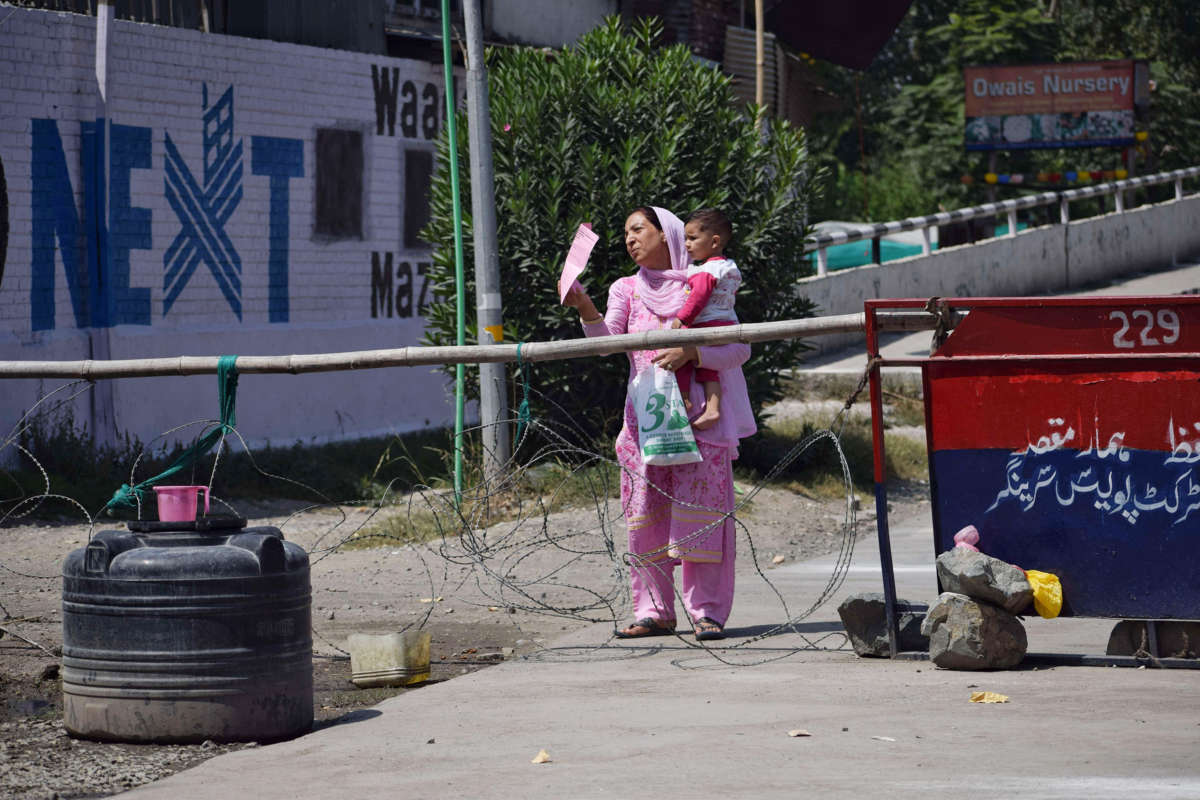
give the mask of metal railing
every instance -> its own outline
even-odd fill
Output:
[[[876,240],[883,236],[908,231],[920,230],[923,234],[922,255],[927,256],[932,252],[930,228],[951,223],[1006,214],[1008,223],[1007,237],[1015,237],[1017,233],[1017,211],[1059,204],[1061,224],[1070,222],[1069,205],[1071,201],[1110,195],[1116,195],[1116,212],[1125,212],[1125,192],[1136,188],[1174,183],[1176,201],[1184,198],[1183,179],[1200,177],[1200,166],[1151,175],[1109,182],[1073,189],[1040,193],[1023,197],[895,221],[865,225],[854,230],[823,233],[806,239],[804,253],[817,253],[817,276],[828,275],[827,247],[869,239]]]

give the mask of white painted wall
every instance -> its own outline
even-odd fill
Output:
[[[1023,296],[1071,290],[1148,270],[1167,267],[1185,256],[1200,252],[1200,197],[1192,197],[1072,222],[1022,231],[1014,238],[998,238],[877,265],[868,265],[801,280],[796,290],[817,304],[817,315],[829,315],[861,312],[866,299],[948,297]],[[826,352],[865,342],[862,334],[821,337],[810,341],[819,351]]]
[[[573,43],[582,35],[599,25],[605,16],[619,13],[617,0],[571,0],[570,4],[555,0],[494,0],[488,4],[491,27],[496,35],[531,45],[557,47]]]
[[[444,104],[441,67],[421,62],[116,21],[110,30],[108,110],[114,130],[107,181],[90,180],[110,194],[107,216],[87,209],[83,131],[96,125],[95,17],[9,8],[0,17],[0,145],[10,232],[0,263],[0,360],[111,358],[344,351],[418,344],[426,323],[418,313],[400,316],[395,297],[408,301],[407,285],[397,279],[401,262],[413,272],[414,307],[423,288],[422,266],[432,259],[428,246],[405,247],[405,152],[432,151]],[[244,376],[239,391],[239,428],[253,441],[316,441],[413,430],[449,423],[454,414],[445,381],[429,367],[296,377]],[[215,377],[103,382],[95,400],[80,401],[75,412],[83,418],[110,392],[118,429],[146,440],[182,422],[217,415]],[[315,235],[316,135],[322,127],[363,132],[363,236],[336,240]],[[227,180],[205,181],[204,109],[216,107],[226,90],[232,90],[232,127],[223,141],[229,150],[209,149],[209,160],[228,167]],[[0,426],[6,431],[55,381],[9,380],[0,385]],[[97,222],[102,219],[112,246],[104,278],[87,278],[86,231],[98,243]],[[392,313],[372,292],[372,256],[392,260]],[[225,199],[177,214],[168,196],[187,197],[185,171],[200,192]],[[377,115],[377,99],[389,100],[395,87],[395,114]],[[102,285],[111,303],[88,301],[89,287]],[[216,276],[236,276],[241,285],[223,292]],[[184,166],[168,166],[168,136]],[[194,243],[207,260],[182,257]],[[73,297],[67,275],[84,274]],[[111,319],[97,322],[100,308],[112,306]]]

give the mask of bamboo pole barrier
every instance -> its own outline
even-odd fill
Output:
[[[519,360],[533,362],[608,355],[629,351],[693,345],[716,345],[737,342],[748,343],[865,331],[865,313],[852,314],[689,330],[681,329],[555,341],[473,346],[410,347],[362,351],[274,356],[240,356],[236,362],[239,374],[305,373],[431,365],[512,362]],[[178,357],[95,361],[0,361],[0,378],[55,378],[91,380],[119,378],[216,374],[219,356],[182,356]],[[936,316],[923,311],[877,312],[877,326],[880,331],[907,331],[932,330],[936,325]]]

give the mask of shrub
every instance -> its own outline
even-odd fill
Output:
[[[733,244],[727,253],[743,268],[744,282],[736,310],[744,323],[810,316],[813,306],[793,291],[796,279],[812,272],[803,252],[806,212],[814,177],[803,133],[779,120],[757,129],[752,108],[735,108],[729,77],[693,59],[685,47],[654,48],[662,24],[642,20],[628,33],[614,16],[569,49],[553,52],[531,48],[493,49],[488,55],[500,274],[507,339],[521,341],[574,338],[582,335],[574,310],[558,306],[555,284],[576,226],[589,220],[600,239],[582,279],[599,307],[604,307],[608,285],[635,269],[623,246],[623,224],[631,209],[644,205],[667,207],[684,218],[694,209],[709,206],[724,208],[734,224]],[[533,386],[581,420],[588,434],[598,433],[605,419],[618,419],[625,399],[626,358],[614,357],[539,363],[532,370]],[[431,219],[423,236],[436,247],[432,277],[438,296],[430,311],[426,343],[443,345],[455,342],[453,224],[447,136],[443,131],[431,196]],[[804,344],[795,340],[758,345],[745,369],[754,410],[780,396],[780,370],[794,364]],[[469,186],[462,186],[468,339],[476,342]],[[468,165],[467,118],[460,113],[457,147],[461,167]],[[534,413],[549,414],[549,400],[537,400]],[[477,396],[476,371],[470,370],[469,394]]]

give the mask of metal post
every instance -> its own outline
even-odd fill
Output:
[[[871,262],[878,265],[882,263],[881,254],[881,237],[876,236],[871,239]]]
[[[826,276],[828,273],[828,255],[826,247],[819,247],[816,252],[817,254],[817,276],[822,277]]]
[[[995,174],[997,167],[997,152],[994,150],[989,152],[987,169],[988,173]],[[992,203],[996,202],[997,196],[997,191],[996,184],[988,184],[986,192],[988,202]]]
[[[1017,232],[1017,209],[1011,207],[1007,212],[1008,232],[1007,237],[1012,238],[1016,236]]]
[[[1120,189],[1114,194],[1115,202],[1115,211],[1122,214],[1125,210],[1125,203],[1124,192]]]
[[[924,227],[922,230],[922,255],[927,256],[931,254],[931,232],[929,227]]]
[[[895,659],[899,652],[899,639],[896,592],[888,526],[886,484],[886,455],[884,445],[882,399],[880,368],[876,360],[879,356],[878,339],[874,308],[867,307],[865,317],[865,328],[868,356],[872,363],[869,375],[870,401],[872,421],[874,468],[874,489],[876,505],[878,543],[885,602],[885,612],[888,632],[890,657]]]
[[[1183,181],[1182,177],[1177,177],[1174,183],[1175,195],[1175,200],[1179,201],[1183,199]]]
[[[1061,224],[1067,225],[1070,221],[1069,212],[1069,201],[1066,196],[1060,195],[1060,218]]]
[[[755,0],[755,37],[756,71],[755,103],[759,108],[758,114],[762,115],[762,108],[765,104],[764,53],[764,5],[763,0]]]
[[[480,346],[503,341],[502,315],[494,190],[494,174],[490,133],[490,111],[479,0],[464,0],[463,5],[467,60],[466,78],[474,255],[478,340]],[[505,365],[500,363],[480,364],[480,407],[485,478],[490,486],[498,478],[510,456]]]
[[[108,230],[109,189],[110,185],[111,133],[108,70],[109,39],[113,29],[114,11],[112,0],[100,0],[96,7],[96,24],[94,66],[97,90],[94,164],[96,173],[94,177],[98,201],[92,219],[87,223],[95,229],[98,263],[88,270],[95,283],[88,294],[92,300],[88,332],[89,357],[98,360],[111,359],[111,298],[108,286],[109,243]],[[117,435],[115,413],[114,387],[112,381],[94,385],[91,392],[89,423],[94,441],[99,445],[115,443]]]
[[[457,346],[463,346],[465,342],[464,272],[461,203],[453,74],[450,33],[450,17],[449,0],[441,0],[444,77],[449,162],[453,201],[454,238],[456,274]],[[460,364],[456,368],[455,456],[454,461],[454,486],[456,507],[461,504],[462,490],[464,404],[464,388],[465,380],[464,365]]]

